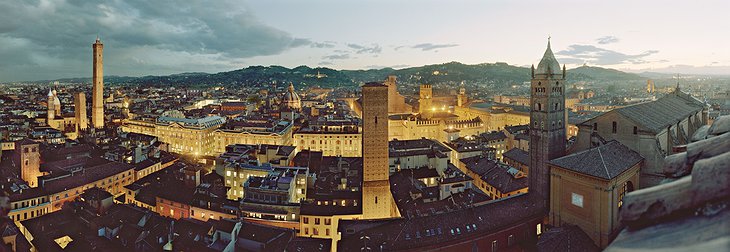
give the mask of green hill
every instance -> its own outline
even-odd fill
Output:
[[[396,70],[391,68],[364,70],[337,70],[329,68],[301,66],[292,69],[280,66],[253,66],[237,70],[212,74],[204,73],[184,73],[165,76],[123,77],[115,76],[109,76],[105,78],[106,82],[121,84],[125,83],[154,86],[168,86],[172,85],[189,86],[198,86],[221,85],[228,86],[251,85],[266,85],[272,83],[295,83],[300,87],[314,86],[327,87],[357,86],[366,82],[383,80],[387,75],[397,75],[400,81],[406,83],[457,83],[464,81],[475,83],[491,83],[500,84],[519,83],[530,80],[530,68],[510,65],[506,63],[484,63],[472,65],[463,64],[458,62],[446,63],[407,68]],[[568,70],[568,81],[616,81],[643,80],[647,78],[635,74],[622,72],[617,70],[597,67],[582,66],[577,68]],[[75,82],[89,82],[90,78],[77,78],[60,80]]]

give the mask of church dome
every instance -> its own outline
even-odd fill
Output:
[[[562,74],[560,65],[555,58],[550,45],[550,41],[548,40],[547,48],[544,54],[535,71],[535,74],[547,74],[558,75]]]
[[[300,109],[301,107],[301,100],[299,96],[295,91],[292,83],[290,83],[288,90],[285,94],[282,103],[285,106],[292,109]]]

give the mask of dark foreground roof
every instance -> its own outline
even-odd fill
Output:
[[[571,251],[590,252],[594,251],[597,252],[601,250],[596,246],[592,240],[583,230],[576,226],[572,225],[564,225],[566,226],[552,228],[542,234],[537,243],[537,251],[542,252],[556,252]]]
[[[443,246],[455,242],[473,239],[498,232],[512,226],[528,222],[533,219],[542,217],[544,213],[542,202],[537,196],[529,194],[516,195],[476,206],[463,208],[440,214],[406,219],[406,218],[383,220],[341,220],[338,229],[342,234],[342,238],[338,245],[338,251],[360,251],[363,243],[360,237],[366,236],[370,238],[368,244],[384,244],[383,251],[404,250],[413,250],[433,246]]]
[[[551,159],[550,164],[569,170],[588,175],[609,180],[614,178],[643,160],[643,157],[634,151],[617,141],[613,140],[599,146],[552,160]]]

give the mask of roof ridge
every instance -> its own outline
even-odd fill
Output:
[[[601,152],[600,148],[605,145],[603,145],[598,147],[597,146],[599,156],[601,159],[601,161],[606,172],[607,176],[608,177],[610,178],[611,176]]]

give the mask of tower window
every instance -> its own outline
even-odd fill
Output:
[[[597,131],[598,127],[597,128],[597,123],[594,123],[593,126],[593,130],[596,131]]]
[[[376,116],[374,120],[374,123],[377,124],[378,122],[378,117]]]
[[[612,123],[612,133],[615,133],[613,134],[617,133],[617,124],[614,120]]]
[[[378,202],[378,198],[376,195],[375,200],[375,204],[379,203]]]

